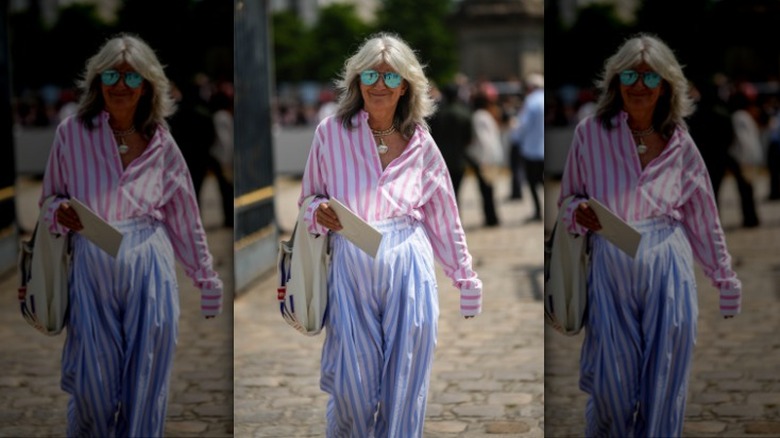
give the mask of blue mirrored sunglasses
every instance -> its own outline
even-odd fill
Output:
[[[397,88],[402,83],[402,78],[400,74],[395,72],[386,72],[381,74],[383,78],[385,85],[390,88]],[[375,70],[365,70],[360,73],[360,78],[362,83],[367,86],[370,86],[376,83],[380,77],[380,73]]]
[[[643,72],[641,73],[634,70],[624,70],[619,74],[621,83],[626,86],[631,86],[635,84],[641,74],[644,85],[651,89],[658,87],[661,82],[661,76],[657,72],[651,71]]]
[[[138,73],[134,71],[128,71],[123,73],[113,69],[108,69],[110,70],[103,71],[100,75],[102,83],[107,86],[112,86],[118,83],[119,80],[123,75],[125,84],[129,87],[134,89],[139,87],[143,82],[143,77]]]

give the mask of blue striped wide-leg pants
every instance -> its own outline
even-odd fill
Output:
[[[70,284],[70,314],[62,360],[62,389],[71,395],[68,407],[68,436],[89,437],[159,437],[163,435],[167,403],[169,378],[176,346],[179,302],[173,250],[164,227],[148,218],[139,218],[113,224],[125,235],[116,260],[80,235],[75,234],[73,266]]]
[[[660,217],[633,224],[643,235],[635,260],[598,235],[594,233],[591,269],[589,275],[589,306],[586,332],[581,354],[580,388],[590,395],[586,407],[586,435],[590,437],[674,437],[682,434],[688,382],[696,336],[698,309],[692,251],[682,225],[667,217]]]
[[[330,395],[327,410],[327,436],[331,438],[355,438],[378,437],[405,438],[422,437],[430,373],[436,342],[439,309],[432,248],[422,225],[405,216],[372,224],[384,234],[376,259],[372,258],[337,233],[333,236],[333,261],[330,275],[328,312],[321,367],[321,388]]]

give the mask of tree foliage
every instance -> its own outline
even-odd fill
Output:
[[[315,71],[317,80],[323,82],[332,82],[342,70],[345,61],[358,47],[361,42],[367,37],[372,30],[371,26],[363,22],[358,16],[354,6],[350,4],[332,4],[321,9],[319,20],[313,30],[313,46],[314,50],[313,57],[316,61]]]
[[[311,31],[305,27],[303,22],[297,15],[290,11],[281,11],[273,14],[271,19],[272,23],[274,68],[276,81],[291,82],[297,82],[309,78],[312,68],[311,57],[312,53],[311,44]]]
[[[233,3],[222,0],[125,0],[117,12],[118,19],[112,23],[105,22],[98,16],[95,4],[74,3],[60,9],[57,21],[50,27],[44,27],[38,2],[30,2],[30,7],[9,15],[9,38],[15,95],[26,89],[35,89],[47,84],[69,88],[81,74],[88,58],[96,52],[106,39],[120,32],[135,33],[146,41],[157,53],[171,78],[188,77],[197,72],[204,72],[213,77],[232,79]]]
[[[453,2],[449,0],[383,0],[381,9],[378,15],[377,29],[396,33],[417,51],[419,60],[427,66],[426,72],[429,77],[437,82],[444,83],[451,79],[457,70],[457,52],[455,31],[447,26],[447,22],[453,10]]]

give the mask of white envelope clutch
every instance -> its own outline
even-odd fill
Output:
[[[95,244],[111,256],[116,257],[122,242],[123,236],[121,232],[104,220],[82,202],[75,198],[70,198],[68,201],[69,205],[76,211],[84,228],[79,233]]]

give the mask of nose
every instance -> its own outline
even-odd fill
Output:
[[[387,87],[384,81],[384,75],[382,74],[380,74],[379,78],[375,84],[373,85],[377,88],[380,88],[380,85],[382,89],[387,88]]]

